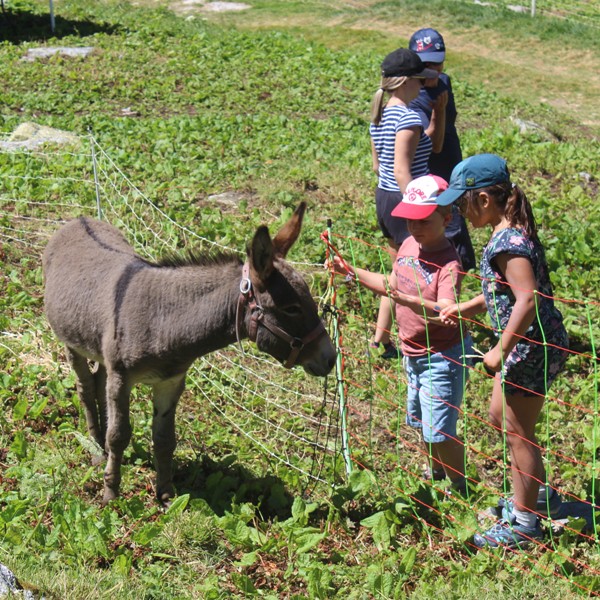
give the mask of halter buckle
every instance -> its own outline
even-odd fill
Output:
[[[245,296],[246,296],[251,292],[252,288],[252,284],[250,279],[248,278],[242,278],[240,281],[240,287],[239,285],[240,293]]]

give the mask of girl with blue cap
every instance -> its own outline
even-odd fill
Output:
[[[437,198],[438,204],[445,206],[456,202],[461,212],[475,228],[491,226],[492,234],[481,259],[482,294],[468,301],[443,308],[440,314],[441,321],[449,324],[460,319],[469,319],[487,309],[498,342],[483,358],[486,371],[496,373],[490,407],[490,417],[493,426],[505,432],[511,459],[514,495],[502,503],[502,516],[490,530],[475,535],[474,541],[477,546],[519,548],[543,538],[539,517],[557,517],[562,503],[556,490],[543,485],[546,478],[539,446],[536,441],[535,429],[548,389],[567,359],[568,338],[561,314],[554,305],[552,288],[543,248],[539,240],[531,206],[522,190],[511,182],[505,160],[493,154],[480,154],[462,161],[453,169],[448,189]]]

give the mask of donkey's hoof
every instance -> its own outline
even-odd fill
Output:
[[[173,485],[167,487],[157,491],[157,498],[160,503],[167,509],[171,504],[176,495]]]
[[[118,497],[118,494],[114,491],[110,489],[106,488],[105,488],[102,501],[101,503],[103,507],[104,506],[108,505],[110,502]]]
[[[105,463],[107,459],[107,455],[103,453],[104,454],[98,454],[92,455],[91,464],[95,467],[103,465]]]

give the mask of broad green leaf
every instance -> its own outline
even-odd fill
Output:
[[[26,396],[21,396],[14,405],[12,410],[13,418],[16,420],[22,420],[27,413],[28,403]]]
[[[133,540],[140,545],[145,546],[160,535],[162,531],[162,527],[158,525],[154,524],[150,524],[145,526],[140,530],[133,535]]]
[[[83,434],[78,431],[72,431],[68,432],[75,437],[83,449],[88,452],[93,456],[97,456],[99,457],[103,455],[103,450],[95,440],[88,436]]]
[[[307,552],[319,544],[323,540],[325,536],[325,532],[306,532],[294,537],[298,545],[297,550],[298,554],[302,554]]]
[[[238,573],[232,573],[231,577],[234,583],[239,590],[243,592],[245,596],[254,596],[258,593],[251,579],[247,575]]]
[[[399,566],[399,571],[407,576],[411,573],[415,563],[417,555],[417,552],[415,548],[411,546],[405,551]]]
[[[29,410],[29,417],[33,419],[37,419],[41,414],[48,402],[48,396],[42,396],[38,398],[38,399]]]
[[[374,542],[379,550],[384,550],[388,548],[391,542],[390,524],[385,515],[385,512],[380,511],[362,520],[360,524],[371,530]]]
[[[352,472],[349,477],[349,483],[351,488],[354,493],[363,495],[371,490],[375,482],[374,475],[370,471],[364,470],[358,470]]]
[[[25,436],[22,431],[17,431],[15,434],[14,439],[10,447],[11,451],[19,458],[21,459],[26,457],[28,448],[28,444]]]
[[[170,519],[181,514],[187,507],[189,503],[190,498],[190,494],[186,494],[177,497],[171,504],[164,515]]]
[[[234,564],[239,567],[248,567],[253,565],[257,561],[258,557],[258,552],[255,551],[243,554],[239,561]]]

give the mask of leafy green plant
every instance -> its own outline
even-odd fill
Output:
[[[419,438],[404,427],[402,370],[383,368],[363,352],[378,303],[371,295],[347,286],[337,290],[347,367],[354,378],[349,413],[354,471],[347,479],[339,455],[336,400],[315,390],[303,376],[261,361],[249,346],[245,362],[233,351],[201,363],[178,414],[177,498],[165,513],[152,501],[151,412],[145,388],[133,391],[134,438],[126,456],[122,498],[100,509],[101,471],[88,463],[102,451],[87,440],[74,380],[43,316],[41,258],[45,238],[60,219],[96,214],[95,165],[100,173],[100,194],[105,216],[123,228],[144,256],[155,257],[172,248],[226,246],[243,253],[249,236],[260,223],[281,224],[301,198],[310,204],[301,239],[291,258],[300,261],[316,295],[326,296],[328,276],[320,267],[326,251],[319,237],[330,217],[342,252],[356,264],[387,271],[376,222],[367,130],[369,105],[382,55],[404,41],[398,28],[421,26],[424,6],[419,2],[254,2],[250,12],[184,20],[169,10],[118,3],[61,2],[55,37],[48,36],[46,2],[17,0],[8,6],[15,28],[0,46],[1,132],[4,137],[27,119],[78,133],[82,138],[75,148],[46,147],[40,152],[0,152],[0,486],[0,560],[49,597],[218,598],[441,597],[481,598],[482,592],[510,597],[550,598],[597,591],[600,558],[593,542],[575,534],[583,524],[573,520],[552,550],[501,558],[491,553],[473,554],[468,542],[481,510],[496,501],[503,484],[502,445],[476,417],[485,416],[491,381],[481,373],[473,373],[468,391],[469,475],[481,483],[467,501],[448,497],[420,480]],[[491,151],[506,155],[515,178],[532,200],[558,296],[580,302],[560,302],[576,352],[553,388],[539,442],[562,453],[548,456],[548,470],[575,497],[593,497],[591,465],[597,453],[594,344],[598,339],[598,255],[596,190],[600,156],[592,126],[580,124],[581,106],[564,115],[537,98],[561,87],[593,99],[584,118],[594,120],[594,84],[559,73],[549,86],[536,72],[470,53],[464,39],[483,48],[497,34],[506,46],[526,44],[532,65],[565,48],[575,56],[599,44],[595,30],[461,2],[428,4],[456,41],[449,53],[464,153]],[[89,60],[56,57],[40,62],[21,61],[26,50],[39,43],[96,47]],[[544,130],[522,131],[514,118],[538,123]],[[217,195],[235,191],[238,204],[222,204]],[[92,161],[88,127],[98,142],[96,166]],[[473,233],[478,249],[485,243],[485,232]],[[480,282],[469,277],[464,287],[475,292]],[[483,348],[490,332],[476,332]],[[241,368],[254,363],[258,376]],[[363,20],[381,31],[364,31]],[[277,435],[292,430],[295,438]]]

